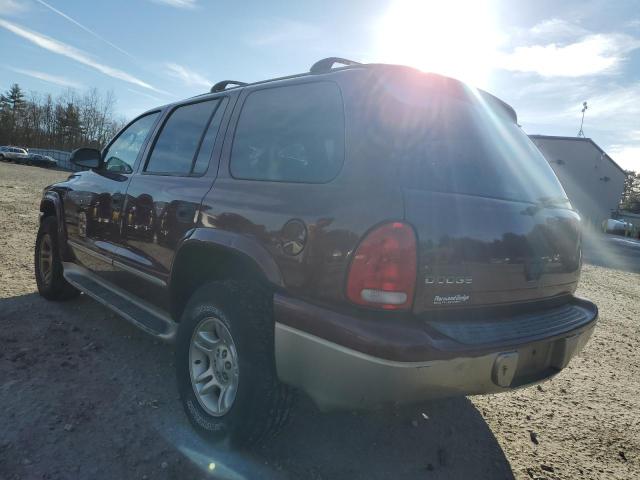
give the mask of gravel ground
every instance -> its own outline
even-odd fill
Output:
[[[363,415],[347,413],[322,415],[303,397],[294,409],[292,422],[279,437],[253,452],[231,451],[223,445],[209,445],[192,432],[180,408],[174,383],[172,348],[153,340],[85,296],[67,303],[49,303],[37,296],[31,267],[40,193],[45,185],[64,178],[66,173],[0,162],[0,479],[82,479],[251,478],[357,479],[560,478],[640,479],[640,274],[585,265],[578,293],[594,300],[600,307],[601,319],[586,350],[561,374],[540,386],[507,394],[430,402],[411,408]]]

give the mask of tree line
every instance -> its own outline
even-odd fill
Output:
[[[634,213],[640,213],[640,174],[633,171],[626,171],[627,175],[625,180],[624,189],[620,204],[620,210],[623,210]]]
[[[115,95],[110,91],[102,95],[95,87],[83,93],[70,89],[55,98],[50,94],[41,94],[37,92],[25,93],[18,84],[13,84],[8,90],[0,95],[0,145],[8,145],[26,148],[40,148],[64,150],[72,150],[81,146],[89,146],[100,148],[125,124],[124,119],[117,117],[114,110],[116,102]]]

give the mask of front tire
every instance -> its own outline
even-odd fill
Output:
[[[35,268],[35,274],[38,291],[45,299],[56,301],[67,300],[78,296],[80,292],[65,280],[63,274],[63,267],[59,252],[57,225],[57,219],[53,216],[47,216],[42,221],[37,236],[36,240],[34,260]]]
[[[176,368],[178,388],[186,415],[200,434],[212,440],[229,439],[233,446],[250,446],[277,432],[287,419],[291,404],[291,392],[277,380],[274,352],[274,328],[271,296],[262,288],[247,282],[229,280],[205,284],[194,293],[183,313],[176,341]]]

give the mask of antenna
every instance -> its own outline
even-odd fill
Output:
[[[581,111],[582,113],[582,118],[581,122],[580,129],[577,135],[579,137],[585,137],[583,130],[583,126],[585,113],[588,108],[587,102],[585,100],[583,103],[583,107]]]

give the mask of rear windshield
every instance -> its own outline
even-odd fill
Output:
[[[546,201],[565,203],[566,196],[555,175],[543,156],[497,99],[452,81],[384,82],[376,103],[379,109],[375,129],[382,129],[375,136],[388,144],[386,149],[392,168],[404,186],[412,188],[537,202]]]

